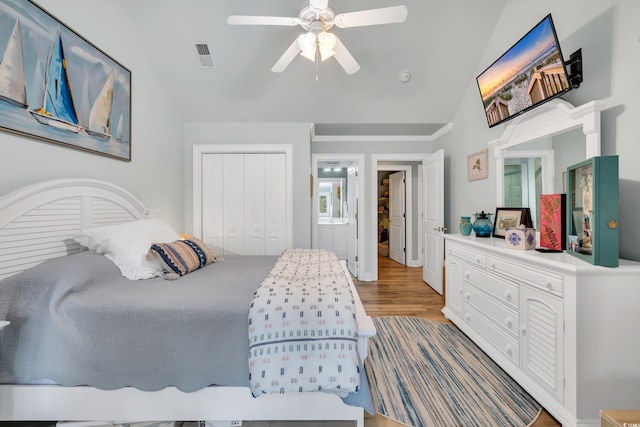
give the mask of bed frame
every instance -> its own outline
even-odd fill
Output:
[[[58,421],[112,421],[199,420],[214,421],[217,425],[232,425],[230,421],[280,420],[284,421],[339,420],[352,420],[359,427],[364,427],[364,409],[347,405],[336,395],[324,393],[305,393],[268,395],[253,398],[248,387],[209,387],[188,394],[171,387],[155,392],[146,392],[130,387],[113,390],[102,390],[86,386],[68,387],[53,385],[0,385],[0,420],[13,421],[39,420]],[[121,223],[133,220],[153,217],[155,213],[127,191],[107,182],[89,179],[64,179],[48,181],[22,188],[0,198],[0,279],[27,269],[46,260],[83,251],[70,237],[86,227]],[[343,266],[355,298],[359,340],[358,349],[362,361],[367,356],[367,340],[376,332],[371,318],[366,314],[347,269]]]

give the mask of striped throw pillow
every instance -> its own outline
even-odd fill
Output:
[[[216,259],[211,250],[205,243],[198,239],[194,238],[183,240],[178,240],[171,243],[153,243],[149,251],[149,257],[156,258],[160,263],[165,271],[171,273],[175,273],[182,276],[205,266],[215,261]]]

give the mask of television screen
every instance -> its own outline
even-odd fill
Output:
[[[563,94],[571,90],[571,86],[550,13],[505,53],[477,77],[477,82],[482,98],[489,127],[492,127],[523,113],[538,105]]]

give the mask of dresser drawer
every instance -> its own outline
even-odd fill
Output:
[[[534,286],[539,289],[542,289],[559,296],[563,296],[563,280],[562,276],[538,269],[531,268],[523,265],[511,262],[499,257],[487,255],[487,266],[488,270],[496,272],[519,282],[523,282]]]
[[[519,366],[520,355],[519,348],[519,339],[509,336],[498,329],[495,325],[476,310],[468,304],[464,306],[464,321],[474,328],[500,352],[511,360],[515,365]]]
[[[519,285],[509,282],[492,273],[467,265],[465,265],[463,275],[465,282],[469,282],[492,296],[502,303],[514,310],[518,311],[519,307]]]
[[[504,331],[513,335],[517,338],[519,334],[519,318],[518,314],[484,293],[483,291],[468,283],[464,283],[463,298],[465,306],[469,304],[495,322]]]
[[[447,242],[447,253],[457,256],[475,265],[482,267],[486,267],[486,254],[482,252],[477,251],[451,243]]]

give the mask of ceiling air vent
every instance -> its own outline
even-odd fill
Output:
[[[196,52],[201,66],[205,68],[211,68],[214,66],[212,58],[207,44],[202,44],[196,43],[195,46]]]

